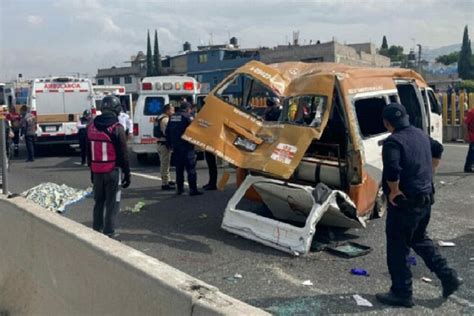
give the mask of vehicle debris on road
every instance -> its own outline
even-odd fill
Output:
[[[356,294],[352,296],[355,300],[358,306],[362,306],[373,307],[373,304],[369,301],[361,296],[357,294]]]

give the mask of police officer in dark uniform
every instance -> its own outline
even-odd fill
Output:
[[[192,114],[193,109],[191,104],[187,102],[182,102],[177,112],[172,115],[171,116],[166,129],[166,139],[168,146],[173,150],[176,173],[177,194],[179,195],[183,193],[184,189],[184,169],[186,169],[190,191],[188,195],[193,196],[203,194],[197,188],[196,161],[194,146],[181,138],[187,128],[191,123],[193,119]]]
[[[440,254],[439,250],[428,236],[426,230],[430,220],[431,206],[434,201],[433,196],[433,167],[437,165],[442,151],[442,146],[435,141],[430,139],[422,130],[410,125],[406,109],[401,104],[391,103],[383,110],[384,125],[391,134],[384,142],[382,153],[383,157],[383,189],[388,199],[388,209],[386,225],[387,251],[387,263],[392,282],[390,292],[382,294],[377,294],[376,298],[382,303],[390,305],[410,307],[414,305],[412,298],[412,276],[408,260],[408,256],[411,248],[422,258],[429,269],[436,274],[441,281],[443,289],[443,297],[446,298],[458,289],[462,282],[458,277],[456,271],[449,267],[445,258]]]

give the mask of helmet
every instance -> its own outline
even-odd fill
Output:
[[[101,104],[101,111],[104,112],[111,111],[117,114],[117,116],[120,112],[122,107],[121,106],[121,102],[119,98],[115,96],[111,95],[103,98]]]
[[[279,99],[276,97],[269,97],[271,98],[267,98],[266,103],[268,107],[274,106],[280,103]]]
[[[90,117],[91,115],[91,111],[89,110],[84,110],[83,115],[85,117]]]

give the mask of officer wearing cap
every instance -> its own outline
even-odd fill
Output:
[[[411,125],[405,108],[402,104],[392,103],[385,107],[383,114],[383,124],[391,134],[384,142],[382,153],[383,157],[383,189],[388,201],[388,208],[386,225],[387,251],[387,263],[392,282],[390,292],[376,295],[377,299],[384,304],[409,307],[414,305],[412,298],[412,277],[409,264],[407,259],[411,248],[422,258],[429,269],[436,274],[441,281],[443,289],[443,297],[446,298],[458,289],[462,282],[457,276],[456,271],[449,267],[446,260],[428,236],[426,230],[430,219],[431,205],[434,201],[432,180],[433,174],[433,167],[436,167],[441,157],[442,145],[431,139],[421,130]]]
[[[184,169],[186,169],[190,191],[188,195],[193,196],[203,194],[197,188],[196,162],[194,146],[181,138],[187,128],[191,123],[193,119],[192,114],[193,109],[191,104],[187,102],[182,102],[177,112],[171,115],[165,131],[167,146],[173,149],[176,175],[177,194],[179,195],[184,192]]]

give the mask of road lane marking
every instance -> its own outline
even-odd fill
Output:
[[[151,180],[162,181],[162,178],[158,176],[154,176],[146,174],[144,174],[136,172],[131,172],[132,175],[139,177],[145,178]],[[74,162],[75,165],[77,165],[81,166],[81,163],[77,162]],[[185,186],[189,186],[188,182],[185,181],[184,184]]]
[[[452,147],[467,148],[469,144],[456,144],[448,143],[444,143],[443,146]]]

